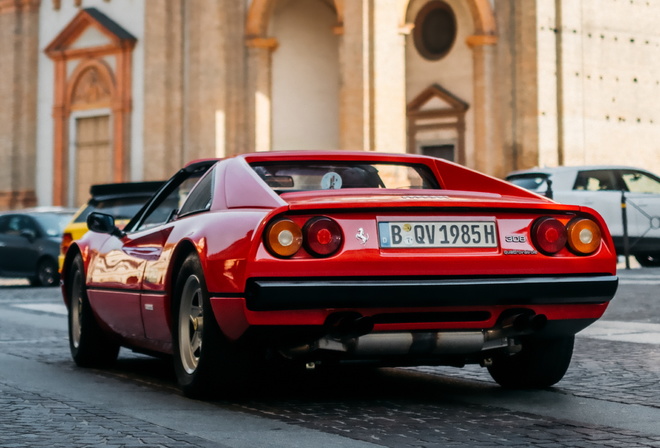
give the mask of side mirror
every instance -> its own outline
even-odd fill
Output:
[[[87,225],[90,230],[99,233],[109,234],[117,237],[122,238],[126,234],[118,228],[115,224],[114,217],[110,215],[97,212],[92,212],[87,218]]]
[[[20,233],[20,235],[30,241],[31,243],[35,241],[37,237],[37,235],[35,231],[31,229],[23,229]]]

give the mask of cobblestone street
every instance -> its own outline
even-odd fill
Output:
[[[0,305],[4,316],[0,330],[0,363],[13,369],[0,371],[0,447],[245,447],[251,446],[428,447],[502,447],[506,446],[565,447],[660,447],[660,431],[652,422],[660,418],[660,350],[658,345],[577,337],[573,361],[565,378],[555,388],[539,391],[507,391],[494,384],[485,369],[473,365],[462,369],[433,367],[394,369],[335,377],[302,373],[286,378],[264,378],[251,395],[240,401],[201,402],[184,399],[176,389],[168,361],[149,358],[122,350],[117,367],[106,371],[78,369],[70,359],[65,320],[56,290],[26,288],[5,285],[0,292]],[[36,384],[31,380],[43,372],[50,378],[48,384]],[[25,324],[33,320],[45,323],[41,325]],[[26,295],[34,306],[24,304]]]

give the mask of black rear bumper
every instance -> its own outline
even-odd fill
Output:
[[[430,307],[564,304],[593,304],[609,302],[614,296],[618,285],[618,277],[611,275],[587,276],[509,277],[482,278],[420,279],[364,279],[360,278],[338,279],[251,279],[247,285],[246,298],[248,309],[255,311],[298,310],[311,309],[344,308]]]

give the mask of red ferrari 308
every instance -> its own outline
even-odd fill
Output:
[[[179,386],[191,397],[232,390],[254,366],[283,361],[311,368],[355,363],[379,366],[447,365],[482,364],[500,386],[516,388],[547,387],[561,380],[570,363],[575,334],[601,317],[617,289],[615,249],[603,219],[590,208],[560,204],[499,180],[446,161],[424,156],[354,152],[300,152],[248,154],[222,160],[194,161],[175,174],[122,230],[115,226],[112,216],[94,212],[87,220],[91,231],[69,248],[62,271],[64,300],[68,308],[70,345],[73,360],[80,366],[107,366],[116,360],[120,346],[146,353],[171,355]]]

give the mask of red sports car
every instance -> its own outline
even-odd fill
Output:
[[[246,154],[223,160],[194,161],[175,174],[121,231],[110,216],[95,212],[88,217],[89,233],[69,247],[63,269],[63,296],[69,311],[70,350],[79,366],[107,366],[116,360],[120,345],[145,353],[171,355],[180,387],[186,395],[195,397],[231,391],[255,366],[284,361],[312,368],[353,363],[387,366],[482,364],[501,386],[517,388],[547,387],[562,379],[570,363],[575,334],[601,317],[617,289],[615,249],[603,219],[591,209],[558,203],[499,180],[446,161],[423,156],[358,152],[300,152]]]

